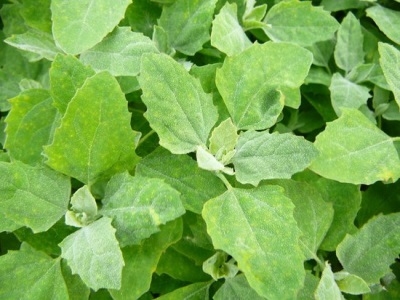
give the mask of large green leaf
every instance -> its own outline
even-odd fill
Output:
[[[343,20],[337,33],[337,41],[334,54],[336,64],[342,69],[348,72],[352,69],[358,65],[362,64],[364,61],[363,40],[364,40],[360,23],[356,17],[350,12],[349,12]]]
[[[400,44],[400,33],[398,29],[400,25],[400,12],[392,9],[386,8],[380,5],[376,5],[367,9],[366,13],[368,17],[372,18],[379,28],[385,35],[398,44]]]
[[[257,186],[261,180],[268,179],[289,178],[294,174],[305,169],[317,155],[317,152],[312,144],[301,137],[293,135],[288,133],[284,134],[275,133],[271,134],[266,131],[260,132],[252,131],[248,131],[240,135],[236,148],[236,153],[232,160],[235,167],[236,177],[240,183],[249,183]]]
[[[337,21],[326,11],[324,11],[322,7],[313,7],[311,1],[306,1],[302,2],[297,0],[292,0],[290,1],[283,1],[273,6],[268,12],[264,22],[266,22],[269,27],[265,27],[264,30],[271,40],[278,41],[292,42],[304,46],[309,46],[319,41],[324,41],[332,38],[339,25]]]
[[[237,15],[237,5],[234,3],[231,4],[227,2],[216,17],[213,22],[212,30],[211,35],[211,45],[230,56],[236,55],[240,53],[244,50],[252,45],[252,44],[239,23]]]
[[[165,30],[169,38],[169,41],[172,47],[181,52],[188,55],[194,55],[197,51],[201,50],[204,43],[210,40],[210,29],[215,6],[217,0],[178,0],[169,6],[164,6],[161,16],[158,22],[161,27]]]
[[[226,57],[223,67],[218,70],[216,74],[216,83],[235,125],[240,129],[256,129],[256,130],[268,128],[275,124],[284,106],[284,99],[285,93],[284,88],[298,88],[303,82],[309,71],[312,61],[312,54],[303,48],[289,43],[275,43],[270,42],[263,44],[255,44],[235,57]]]
[[[12,163],[0,162],[0,231],[11,231],[23,226],[31,228],[35,233],[48,230],[53,225],[66,213],[70,194],[70,182],[68,178],[43,166],[33,167],[26,165],[16,161]]]
[[[250,286],[247,281],[245,276],[242,274],[233,278],[227,279],[224,283],[218,290],[215,294],[213,298],[215,300],[221,300],[242,299],[261,300],[265,298],[258,295]]]
[[[43,89],[31,89],[23,92],[16,97],[9,100],[12,105],[12,108],[6,119],[7,126],[6,129],[6,138],[5,147],[8,151],[11,158],[21,161],[28,164],[33,164],[40,163],[43,159],[42,153],[44,145],[50,144],[56,121],[59,119],[57,110],[52,105],[52,100],[48,91]]]
[[[251,189],[231,189],[219,197],[210,200],[204,205],[203,216],[207,224],[207,230],[211,237],[215,248],[225,251],[237,261],[239,269],[243,271],[251,287],[255,289],[259,295],[272,299],[293,299],[303,284],[305,274],[303,266],[304,256],[299,245],[300,231],[293,216],[294,206],[290,199],[284,196],[282,188],[270,185]]]
[[[316,300],[339,300],[344,299],[343,295],[342,295],[340,290],[335,281],[334,275],[328,262],[326,262],[325,265],[320,281],[314,294]]]
[[[400,160],[392,139],[377,127],[360,112],[354,109],[342,109],[342,116],[338,119],[327,124],[325,131],[318,135],[314,144],[320,153],[316,160],[311,164],[310,169],[324,177],[342,182],[357,184],[371,184],[379,180],[386,181],[396,181],[400,176]]]
[[[146,104],[147,108],[145,116],[149,121],[151,127],[156,131],[160,138],[160,144],[175,154],[181,154],[194,151],[199,146],[206,144],[210,131],[216,122],[218,117],[216,108],[214,106],[210,95],[204,92],[198,80],[188,74],[184,67],[169,57],[163,54],[146,54],[142,59],[141,74],[139,78],[139,82],[143,92],[142,100]]]
[[[117,237],[120,242],[121,246],[125,246],[135,244],[139,244],[142,240],[159,231],[159,226],[177,218],[182,215],[185,211],[181,202],[180,195],[177,191],[159,179],[140,177],[132,177],[127,172],[113,176],[107,185],[103,202],[102,214],[113,218],[113,224],[117,230]]]
[[[137,159],[135,152],[135,140],[138,134],[130,129],[130,114],[127,109],[126,101],[117,81],[108,72],[101,72],[86,80],[82,87],[78,90],[68,106],[66,113],[62,119],[60,127],[56,129],[53,142],[50,146],[45,147],[45,154],[48,159],[46,163],[53,168],[90,185],[100,178],[109,177],[116,173],[133,168]]]
[[[124,258],[125,264],[122,274],[121,290],[110,290],[110,293],[114,299],[118,300],[133,299],[137,299],[150,288],[150,284],[152,280],[152,276],[157,266],[159,260],[163,252],[172,244],[178,241],[182,236],[182,223],[181,219],[177,219],[176,221],[170,222],[165,225],[161,226],[160,231],[144,241],[141,245],[126,247],[122,250]]]
[[[0,257],[0,299],[41,299],[45,300],[60,299],[69,300],[66,285],[61,272],[60,259],[53,259],[42,252],[35,250],[25,242],[19,251],[11,251],[7,254]]]
[[[52,19],[53,23],[52,30],[54,38],[58,46],[68,54],[79,54],[99,43],[107,34],[113,30],[123,17],[127,7],[131,2],[131,0],[104,0],[100,1],[92,0],[72,0],[68,1],[60,0],[53,0],[51,3]]]
[[[212,282],[199,282],[180,288],[179,288],[169,293],[157,298],[159,300],[175,300],[179,299],[186,300],[209,300],[210,298],[210,294],[209,292],[210,286]]]
[[[399,85],[400,77],[400,71],[398,67],[400,63],[400,51],[394,47],[388,44],[384,43],[379,43],[380,63],[386,80],[394,94],[396,102],[400,107],[400,89]],[[400,14],[399,17],[400,20]]]
[[[149,38],[138,32],[132,32],[129,27],[118,27],[97,45],[81,54],[80,58],[83,63],[89,65],[98,71],[102,70],[106,70],[115,76],[135,76],[139,73],[142,54],[147,53],[157,53],[158,51],[155,45]]]
[[[60,54],[55,57],[50,69],[50,85],[51,87],[50,92],[53,99],[53,104],[59,111],[63,115],[67,109],[69,103],[78,89],[82,87],[87,78],[91,77],[95,74],[94,70],[89,66],[85,67],[78,59],[71,55],[62,55]]]
[[[59,245],[62,250],[61,257],[67,260],[67,262],[71,269],[73,274],[78,274],[86,285],[96,291],[100,288],[120,289],[121,284],[122,269],[124,265],[123,257],[117,241],[115,237],[115,230],[111,225],[111,219],[104,217],[66,237]]]
[[[345,271],[358,276],[365,280],[369,285],[379,283],[379,279],[391,271],[390,266],[398,256],[400,252],[400,236],[397,231],[400,225],[400,212],[387,215],[380,215],[373,218],[367,223],[357,232],[353,235],[349,235],[338,245],[336,253]]]

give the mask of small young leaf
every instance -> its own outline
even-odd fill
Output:
[[[86,185],[81,188],[77,190],[71,198],[72,211],[68,211],[65,217],[66,221],[66,224],[72,226],[81,227],[85,226],[94,221],[97,214],[97,206],[95,198],[92,195],[88,187]]]
[[[211,171],[220,171],[224,169],[224,165],[220,162],[209,152],[203,148],[204,147],[199,146],[196,151],[196,159],[199,167],[206,170]]]
[[[233,278],[226,279],[224,283],[218,290],[215,294],[213,298],[215,300],[221,300],[242,299],[261,300],[266,299],[259,295],[252,289],[248,283],[243,273]]]
[[[400,12],[392,9],[386,8],[380,5],[376,5],[366,9],[366,13],[368,17],[372,18],[379,28],[385,35],[398,44],[400,44],[400,33],[398,29],[400,25]]]
[[[67,260],[67,262],[71,269],[73,274],[78,274],[87,286],[96,291],[100,288],[120,289],[121,285],[121,279],[122,269],[124,265],[122,254],[114,234],[115,230],[111,225],[111,219],[104,217],[96,221],[68,236],[59,245],[62,250],[61,257]]]
[[[400,60],[400,51],[394,47],[388,44],[384,43],[379,43],[380,63],[385,77],[395,97],[395,100],[400,108],[400,88],[398,84],[400,77],[400,71],[398,67]],[[399,18],[400,20],[400,13]]]
[[[361,278],[353,274],[343,271],[335,273],[334,272],[334,277],[338,286],[341,291],[350,294],[356,295],[363,294],[371,292],[371,290],[366,282]]]
[[[215,155],[216,154],[221,151],[225,154],[235,149],[238,139],[237,129],[230,118],[222,122],[215,128],[213,130],[210,139],[210,144],[209,148],[211,153]]]
[[[203,266],[203,271],[206,273],[211,275],[216,281],[222,278],[229,279],[235,277],[239,270],[237,266],[231,261],[227,261],[228,255],[223,252],[217,251],[213,256],[204,261]]]
[[[342,295],[340,290],[335,281],[334,276],[334,275],[328,262],[326,262],[325,267],[322,274],[321,279],[316,290],[314,294],[316,300],[323,300],[332,299],[339,300],[344,299],[343,295]]]

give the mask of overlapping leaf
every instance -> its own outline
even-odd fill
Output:
[[[379,52],[381,57],[380,62],[382,69],[388,84],[393,92],[396,101],[400,108],[400,88],[398,84],[400,77],[400,71],[398,67],[400,63],[400,51],[394,47],[388,44],[384,43],[379,43]]]
[[[397,29],[400,25],[400,12],[398,11],[387,8],[380,5],[375,6],[371,7],[366,10],[366,15],[372,18],[382,32],[388,37],[392,40],[399,44],[400,44],[400,33]]]

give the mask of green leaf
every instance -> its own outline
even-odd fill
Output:
[[[334,51],[335,43],[336,45],[335,40],[331,39],[325,41],[317,42],[306,48],[309,50],[313,53],[313,64],[319,66],[325,67],[325,68],[329,69],[329,62]]]
[[[45,58],[49,60],[54,60],[55,57],[60,51],[54,43],[53,37],[48,33],[37,30],[31,29],[26,32],[22,34],[14,35],[4,41],[12,46],[22,50],[27,51],[39,54],[38,58]]]
[[[387,274],[391,271],[390,266],[398,256],[400,249],[400,237],[398,233],[398,229],[400,225],[400,212],[387,215],[381,215],[373,218],[367,223],[357,232],[353,235],[348,235],[339,245],[336,252],[339,259],[345,271],[360,277],[369,285],[379,283],[379,279]]]
[[[221,180],[209,172],[198,168],[196,161],[185,155],[173,155],[166,150],[160,147],[140,161],[136,168],[136,175],[162,179],[166,183],[181,193],[182,201],[186,209],[194,212],[200,214],[204,203],[208,200],[221,194],[226,190]]]
[[[177,50],[187,55],[193,55],[197,52],[202,49],[203,44],[209,41],[210,37],[209,28],[210,30],[216,0],[178,0],[169,6],[164,6],[160,19],[158,20],[158,24],[167,32],[171,46]]]
[[[41,299],[45,300],[58,299],[68,299],[67,288],[61,272],[60,259],[53,259],[42,252],[35,250],[27,244],[23,243],[20,251],[11,251],[7,254],[0,257],[0,283],[0,298],[5,299]]]
[[[86,300],[89,298],[90,292],[90,288],[87,287],[83,282],[78,275],[73,275],[71,270],[68,266],[66,261],[62,259],[61,264],[61,269],[68,291],[68,293],[69,299],[80,300]]]
[[[78,274],[86,285],[96,291],[100,288],[120,289],[121,284],[122,269],[124,265],[122,254],[114,234],[115,230],[111,225],[111,219],[104,217],[96,221],[68,236],[59,245],[62,250],[61,257],[67,260],[68,265],[71,269],[73,274]]]
[[[223,155],[233,150],[237,143],[239,135],[237,133],[237,129],[230,118],[228,118],[222,122],[216,127],[213,130],[210,139],[210,144],[209,148],[212,154],[216,154],[222,151]]]
[[[316,300],[337,300],[344,299],[343,295],[342,295],[340,290],[335,281],[334,276],[334,275],[328,262],[326,262],[325,267],[322,274],[321,279],[314,294]]]
[[[154,43],[147,37],[142,34],[143,33],[132,32],[129,27],[118,27],[97,45],[81,54],[80,59],[83,63],[91,66],[94,70],[99,71],[104,70],[108,71],[115,76],[135,76],[139,73],[141,58],[144,53],[157,53],[158,51]]]
[[[200,283],[196,283],[174,290],[174,291],[157,298],[159,300],[174,300],[178,299],[187,300],[206,300],[210,299],[209,291],[211,283],[209,282],[198,282]]]
[[[344,271],[334,273],[334,277],[338,286],[341,291],[346,293],[356,295],[363,294],[371,292],[371,290],[366,282],[361,278],[357,276]]]
[[[380,63],[385,77],[395,97],[396,102],[400,107],[400,88],[398,84],[400,77],[400,71],[398,67],[400,60],[400,51],[394,47],[385,43],[379,43]],[[399,16],[400,19],[400,13]]]
[[[48,159],[46,163],[54,169],[77,179],[91,186],[97,179],[110,177],[114,174],[132,168],[137,160],[134,150],[137,133],[131,130],[130,123],[130,114],[127,109],[126,101],[117,81],[108,72],[101,72],[86,80],[82,87],[78,90],[69,104],[66,112],[61,121],[60,127],[56,129],[53,142],[50,146],[45,147],[45,154]]]
[[[139,177],[132,177],[127,172],[113,176],[106,187],[105,196],[103,200],[103,207],[100,213],[113,219],[113,224],[117,230],[117,237],[122,247],[127,245],[138,244],[144,239],[159,231],[159,226],[177,218],[186,212],[185,211],[181,202],[180,195],[177,191],[159,179]]]
[[[312,6],[311,1],[302,2],[295,0],[283,1],[273,6],[268,12],[264,22],[270,26],[263,29],[271,40],[276,41],[282,41],[295,43],[304,46],[309,46],[317,42],[331,39],[339,26],[338,22],[326,11],[319,7]]]
[[[391,89],[387,82],[382,69],[380,65],[376,63],[370,64],[363,64],[356,67],[345,77],[355,83],[370,82],[383,89],[387,90]]]
[[[400,44],[400,33],[398,29],[400,25],[400,12],[392,9],[386,8],[380,5],[376,5],[367,9],[366,12],[367,16],[373,19],[373,20],[382,32],[389,38],[398,44]]]
[[[50,69],[50,83],[51,87],[50,92],[53,99],[53,104],[63,116],[66,111],[69,103],[79,88],[81,88],[87,78],[91,77],[95,74],[94,70],[89,66],[85,67],[78,59],[71,55],[62,55],[60,54],[55,57]]]
[[[315,299],[314,294],[315,291],[320,281],[318,277],[314,276],[311,272],[312,271],[306,271],[306,277],[305,275],[304,285],[297,295],[297,299],[302,300],[311,299]]]
[[[138,245],[126,247],[122,250],[125,263],[122,273],[122,281],[120,290],[109,290],[114,300],[137,299],[144,293],[149,290],[152,279],[152,275],[156,268],[159,260],[163,252],[172,244],[178,241],[182,236],[182,222],[180,218],[176,220],[160,227],[160,231],[144,241],[141,245]]]
[[[130,0],[122,0],[118,1],[108,0],[99,1],[93,0],[71,0],[67,2],[63,0],[53,0],[51,3],[52,19],[53,23],[52,30],[54,38],[58,46],[65,52],[69,54],[79,54],[99,43],[107,34],[113,30],[123,17],[126,9],[131,2]]]
[[[20,13],[24,20],[26,25],[39,30],[46,32],[51,33],[51,12],[50,10],[51,0],[24,0]]]
[[[146,36],[150,37],[152,36],[154,25],[155,27],[157,23],[157,19],[161,16],[161,7],[155,3],[151,2],[147,0],[136,0],[131,3],[128,7],[126,11],[125,18],[128,22],[132,29],[132,31],[138,32],[142,32]]]
[[[32,229],[34,233],[46,231],[60,219],[67,210],[70,193],[70,182],[68,178],[43,166],[33,167],[16,161],[12,163],[0,162],[0,231],[11,231],[23,226],[26,226]],[[10,228],[8,225],[15,224]]]
[[[43,89],[31,89],[23,92],[16,97],[9,100],[12,106],[12,108],[6,119],[7,126],[6,129],[6,141],[4,146],[8,151],[11,158],[33,165],[39,163],[43,160],[42,152],[43,146],[49,144],[51,141],[54,130],[54,126],[59,118],[57,110],[52,105],[52,100],[48,91]]]
[[[65,217],[65,221],[67,225],[78,227],[82,227],[87,225],[94,221],[97,214],[97,206],[95,198],[92,195],[88,187],[86,185],[81,188],[77,190],[71,198],[72,211],[68,211]]]
[[[321,154],[311,164],[310,169],[324,177],[342,182],[357,184],[371,184],[379,180],[386,181],[396,181],[400,176],[400,160],[392,139],[372,123],[360,112],[354,109],[342,109],[342,116],[338,119],[332,122],[328,123],[326,129],[318,135],[314,144]]]
[[[334,54],[336,64],[342,69],[348,72],[352,69],[358,65],[362,64],[364,61],[363,40],[364,40],[360,23],[358,19],[350,12],[349,12],[343,20],[341,24],[337,33],[337,41]]]
[[[205,93],[200,85],[199,81],[189,75],[183,66],[164,54],[147,54],[142,57],[141,75],[138,79],[143,91],[142,99],[147,108],[145,115],[149,122],[152,128],[156,131],[160,138],[160,144],[175,154],[181,154],[191,152],[197,149],[197,146],[205,146],[210,131],[218,119],[217,111],[212,102],[211,96]],[[170,74],[175,74],[171,78]]]
[[[371,96],[369,92],[369,88],[356,84],[345,78],[339,73],[335,73],[332,77],[330,86],[329,87],[331,94],[331,99],[332,105],[337,115],[340,116],[341,112],[341,108],[353,108],[357,109],[361,106],[366,104],[368,100]]]
[[[235,277],[239,270],[232,260],[227,261],[228,256],[225,252],[217,251],[214,255],[207,259],[203,264],[203,271],[206,273],[211,275],[215,281],[216,281],[222,278],[229,279]]]
[[[354,9],[355,8],[362,8],[369,4],[363,1],[357,0],[343,0],[339,1],[335,0],[322,0],[321,4],[324,8],[324,9],[329,11],[334,12],[342,10]],[[365,0],[365,1],[369,1],[367,0]]]
[[[309,71],[312,61],[312,54],[308,51],[298,46],[287,43],[275,43],[270,42],[263,44],[255,44],[243,52],[236,56],[226,58],[223,67],[216,71],[216,82],[218,89],[222,96],[234,123],[240,129],[255,129],[257,130],[269,128],[275,124],[284,106],[284,91],[280,88],[298,88],[303,82]]]
[[[215,294],[213,298],[215,300],[222,300],[241,299],[245,299],[260,300],[265,299],[257,294],[250,286],[247,281],[245,275],[241,274],[235,277],[227,279],[224,283],[218,290]]]
[[[252,45],[252,44],[239,23],[237,16],[237,5],[234,3],[230,4],[228,1],[216,16],[212,23],[213,24],[211,34],[211,45],[230,56],[236,55],[240,53]]]
[[[196,158],[199,168],[200,168],[211,171],[220,171],[224,169],[224,164],[223,164],[219,161],[209,152],[203,148],[204,147],[199,146],[196,151]]]
[[[259,295],[272,299],[293,299],[302,285],[304,280],[303,255],[299,245],[300,231],[293,216],[294,205],[283,193],[283,189],[276,186],[263,186],[253,189],[236,189],[232,188],[219,197],[210,200],[205,204],[202,215],[207,224],[207,230],[211,237],[215,248],[225,251],[237,261],[239,269],[243,271],[251,287],[255,289]]]
[[[289,178],[294,174],[305,169],[317,155],[317,152],[312,144],[301,137],[290,134],[283,134],[251,131],[240,134],[236,149],[236,153],[232,160],[235,167],[236,175],[237,180],[242,183],[249,183],[256,186],[262,180],[268,179]]]

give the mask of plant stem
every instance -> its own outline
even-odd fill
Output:
[[[229,190],[233,189],[233,188],[229,182],[224,175],[220,172],[215,172],[216,176],[221,179],[227,188]]]
[[[151,131],[146,134],[146,135],[142,137],[138,143],[137,147],[138,147],[152,135],[156,132],[153,130],[151,130]]]

